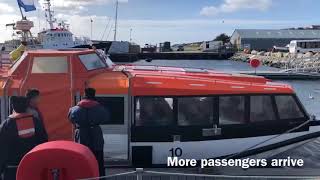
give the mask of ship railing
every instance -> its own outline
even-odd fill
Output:
[[[197,180],[213,180],[217,179],[221,180],[226,179],[242,179],[246,180],[249,179],[253,180],[268,179],[303,179],[307,180],[308,179],[319,179],[320,177],[320,176],[295,176],[281,175],[277,176],[259,175],[222,175],[200,174],[181,173],[156,171],[145,170],[142,168],[138,168],[134,171],[131,171],[123,173],[115,174],[101,177],[82,179],[79,180],[190,180],[188,179]]]
[[[9,53],[10,52],[2,51],[0,53],[0,68],[7,67],[9,67],[12,63],[9,56],[10,56]]]

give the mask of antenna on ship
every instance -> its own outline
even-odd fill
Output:
[[[115,22],[115,26],[114,41],[118,40],[117,39],[117,33],[118,19],[118,11],[119,1],[117,0],[116,3],[116,9]]]
[[[45,11],[46,11],[47,22],[49,23],[50,29],[54,29],[54,22],[56,21],[53,17],[53,13],[55,12],[51,10],[51,5],[50,0],[46,0],[46,4],[45,2],[46,7]]]

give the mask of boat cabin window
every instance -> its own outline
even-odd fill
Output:
[[[263,96],[251,96],[250,99],[250,122],[258,122],[265,121],[276,120],[276,117],[273,104],[272,101],[272,97],[270,96],[265,95]]]
[[[10,69],[13,73],[15,71],[24,60],[27,56],[27,52],[24,52],[20,58],[18,60],[14,61],[15,62],[11,65]]]
[[[106,64],[102,62],[102,60],[96,53],[92,53],[92,54],[79,55],[79,57],[82,63],[83,63],[87,70],[93,70],[102,68],[106,67]]]
[[[219,124],[223,125],[242,124],[246,124],[245,115],[245,97],[243,96],[220,96],[219,99]]]
[[[178,98],[178,125],[183,126],[191,126],[212,125],[213,123],[214,114],[213,109],[213,98],[211,97],[181,97],[183,98]]]
[[[68,66],[67,57],[65,56],[59,56],[55,57],[34,57],[33,61],[32,72],[33,73],[67,73],[68,71]]]
[[[124,116],[125,112],[124,107],[124,98],[122,97],[96,97],[96,100],[108,110],[111,116],[109,121],[105,124],[112,125],[120,125],[124,124]]]
[[[303,112],[297,103],[294,97],[290,95],[278,95],[276,96],[275,97],[276,103],[278,110],[280,118],[281,119],[295,119],[304,118],[305,116]]]
[[[173,124],[174,122],[173,103],[173,99],[171,98],[157,97],[140,97],[136,99],[135,124],[137,126],[168,126]]]

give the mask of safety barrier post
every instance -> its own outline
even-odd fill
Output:
[[[137,180],[142,180],[142,178],[144,170],[143,168],[136,168],[136,174]]]
[[[59,179],[60,175],[60,170],[58,169],[52,169],[51,171],[53,178],[53,180],[59,180],[60,178]]]

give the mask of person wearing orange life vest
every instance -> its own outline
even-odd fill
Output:
[[[92,151],[96,158],[99,166],[99,172],[100,176],[105,176],[104,159],[104,141],[103,134],[102,130],[100,126],[109,122],[110,118],[110,114],[108,110],[101,104],[96,100],[95,96],[96,90],[92,88],[85,88],[85,98],[79,102],[76,106],[70,108],[69,112],[68,117],[72,124],[74,124],[75,128],[74,140],[77,142],[86,146]]]
[[[38,145],[47,142],[47,137],[44,128],[35,117],[31,114],[26,113],[28,105],[28,101],[26,97],[20,97],[12,97],[11,100],[12,104],[13,112],[5,121],[1,123],[0,128],[0,175],[2,174],[3,180],[16,180],[16,175],[17,167],[19,163],[25,154]]]
[[[41,126],[45,127],[44,122],[44,119],[42,114],[39,108],[40,98],[40,91],[36,89],[28,89],[26,95],[28,101],[28,105],[27,112],[28,113],[32,114],[39,122]],[[46,139],[48,139],[48,136],[45,128],[44,129],[45,133]]]

